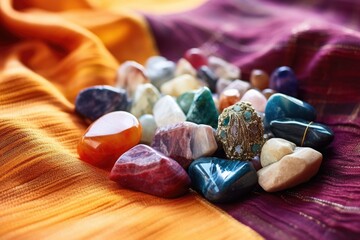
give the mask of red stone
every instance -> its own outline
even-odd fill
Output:
[[[191,48],[185,52],[184,58],[197,70],[202,66],[207,65],[208,63],[207,57],[205,55],[200,49],[196,48]]]
[[[120,111],[115,111],[107,114],[98,119],[88,128],[78,144],[77,150],[81,160],[101,168],[110,170],[119,156],[140,142],[141,134],[141,126],[137,118],[128,112]]]
[[[117,160],[110,174],[110,179],[117,182],[123,187],[161,197],[168,198],[174,198],[185,194],[188,190],[190,183],[190,179],[186,172],[177,162],[148,146],[141,144],[139,144],[126,152]]]

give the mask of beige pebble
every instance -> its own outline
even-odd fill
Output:
[[[265,142],[265,143],[262,148],[260,157],[261,167],[265,167],[269,165],[278,161],[286,155],[293,153],[296,147],[297,146],[293,143],[284,139],[280,138],[272,138]]]
[[[179,76],[165,83],[161,86],[161,92],[166,95],[170,95],[176,97],[180,96],[183,93],[190,91],[195,90],[201,87],[200,83],[197,79],[192,76],[188,74],[184,74],[184,75]]]
[[[186,59],[182,58],[177,62],[177,63],[175,71],[175,76],[180,76],[186,74],[188,74],[192,76],[196,77],[196,73],[197,73],[195,69]]]
[[[295,186],[308,181],[312,177],[317,173],[321,164],[322,160],[322,154],[314,149],[305,147],[297,147],[293,153],[285,156],[280,160],[259,170],[258,172],[258,180],[259,184],[265,191],[270,192],[274,192],[284,190]]]

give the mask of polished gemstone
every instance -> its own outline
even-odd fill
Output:
[[[241,101],[245,101],[251,103],[252,107],[257,111],[260,112],[264,112],[267,102],[267,100],[263,94],[257,90],[253,89],[250,89],[242,96]]]
[[[329,145],[332,141],[334,137],[334,133],[329,127],[319,123],[311,122],[300,119],[295,119],[285,118],[276,120],[270,122],[270,128],[276,137],[283,138],[292,142],[299,146],[315,148],[316,149],[321,149]]]
[[[218,80],[216,86],[216,93],[219,95],[223,92],[225,88],[232,83],[232,81],[221,78],[219,79]]]
[[[226,108],[233,105],[239,101],[241,99],[239,91],[236,89],[227,89],[222,92],[219,99],[219,109],[221,113],[225,108]]]
[[[241,73],[240,69],[236,66],[224,60],[224,59],[213,56],[210,56],[208,59],[208,64],[211,70],[220,78],[229,79],[229,80],[233,80],[241,78]]]
[[[192,48],[188,50],[187,50],[184,55],[184,58],[197,70],[202,66],[207,65],[208,63],[207,57],[205,55],[203,51],[197,48]]]
[[[231,89],[236,89],[239,91],[241,98],[245,93],[245,92],[249,90],[251,87],[250,83],[246,81],[240,80],[235,80],[231,82],[224,90]]]
[[[134,61],[125,61],[119,68],[117,72],[116,83],[116,87],[118,88],[122,88],[126,89],[127,92],[130,97],[133,97],[133,95],[138,85],[150,82],[145,73],[145,70],[143,66],[138,63]]]
[[[286,155],[293,153],[296,147],[297,146],[293,143],[284,139],[280,138],[272,138],[265,142],[265,143],[262,148],[260,157],[261,167],[265,167],[280,160],[280,159]]]
[[[265,117],[267,122],[269,123],[274,120],[287,117],[288,118],[300,118],[309,121],[314,121],[316,117],[316,111],[314,107],[307,103],[300,100],[296,98],[279,93],[275,93],[268,100],[265,110]]]
[[[186,59],[182,58],[180,59],[179,59],[176,65],[175,74],[175,76],[179,76],[181,75],[188,74],[194,77],[196,77],[197,72],[193,67]]]
[[[148,146],[141,144],[139,144],[121,155],[119,159],[116,162],[110,173],[110,179],[118,183],[123,187],[161,197],[168,198],[173,198],[181,196],[188,192],[188,190],[190,183],[190,178],[184,169],[175,161],[165,156],[161,153]]]
[[[279,160],[261,169],[257,172],[259,179],[259,184],[265,191],[270,192],[274,192],[284,190],[295,186],[308,181],[317,173],[320,167],[322,160],[322,154],[314,149],[306,147],[297,147],[293,153],[286,155]]]
[[[155,120],[153,116],[154,115],[146,114],[144,115],[142,115],[139,119],[140,125],[141,123],[142,129],[141,142],[145,144],[151,145],[152,141],[156,131],[157,127]]]
[[[217,144],[214,135],[213,130],[210,126],[204,125],[199,125],[189,122],[185,122],[158,128],[156,132],[152,143],[152,147],[177,161],[182,167],[186,169],[194,159],[204,156],[209,156],[214,153],[217,149]]]
[[[189,110],[191,105],[193,102],[196,91],[190,91],[182,94],[178,97],[177,97],[176,101],[183,111],[185,115],[186,114],[187,114]]]
[[[192,185],[193,188],[200,193],[208,200],[212,202],[226,202],[239,200],[250,192],[257,184],[258,177],[256,171],[251,163],[243,161],[239,161],[216,158],[217,157],[203,157],[195,160],[189,167],[188,172],[191,179]]]
[[[202,80],[208,86],[211,91],[215,93],[216,91],[216,84],[218,80],[218,76],[216,76],[214,72],[207,66],[203,66],[199,68],[197,74],[198,78]]]
[[[160,99],[161,95],[159,91],[150,83],[146,83],[148,84],[142,84],[138,86],[135,92],[135,93],[132,104],[131,112],[134,116],[139,117],[145,114],[152,114],[153,112],[153,108],[156,102]]]
[[[141,134],[141,126],[137,118],[128,112],[121,111],[117,111],[106,114],[90,125],[82,137],[77,148],[80,159],[95,166],[106,169],[111,169],[119,156],[140,142]]]
[[[174,73],[176,66],[174,62],[170,61],[163,57],[158,56],[154,56],[154,57],[149,58],[146,64],[146,73],[152,84],[159,89],[161,88],[161,85],[173,78],[174,78]]]
[[[215,128],[217,127],[218,117],[218,112],[214,102],[213,99],[212,95],[210,91],[207,87],[200,88],[195,94],[193,103],[190,107],[185,120],[199,124],[204,124],[209,125]]]
[[[186,117],[182,110],[176,102],[173,97],[169,96],[170,95],[165,95],[158,100],[154,106],[153,111],[154,118],[157,125],[159,127],[167,125],[182,122],[186,121]]]
[[[244,102],[239,102],[223,110],[219,118],[218,123],[218,127],[216,131],[216,135],[218,140],[222,145],[227,157],[231,159],[235,159],[248,160],[259,154],[264,141],[263,137],[264,133],[264,129],[261,118],[258,115],[250,103]]]
[[[277,68],[272,74],[270,80],[270,88],[280,93],[282,93],[293,97],[297,97],[298,87],[298,81],[293,71],[290,67],[284,66]]]
[[[254,69],[251,73],[250,80],[250,82],[254,88],[256,88],[260,90],[263,90],[269,87],[269,77],[267,73],[262,70],[258,69]]]
[[[78,114],[87,119],[93,121],[106,114],[110,112],[117,111],[122,111],[127,110],[129,104],[126,91],[123,89],[118,89],[111,86],[100,85],[87,88],[81,91],[77,96],[75,103],[75,110]]]
[[[201,87],[201,84],[195,77],[188,74],[183,74],[185,75],[178,76],[173,79],[170,80],[162,85],[160,89],[163,94],[172,96],[177,97],[186,92],[193,90],[195,90]]]

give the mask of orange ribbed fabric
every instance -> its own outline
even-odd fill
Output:
[[[108,179],[108,173],[93,167],[79,160],[76,150],[76,144],[88,125],[74,113],[73,101],[79,90],[88,86],[98,84],[113,84],[118,63],[126,59],[132,59],[142,62],[148,57],[156,53],[153,41],[144,19],[137,15],[127,12],[111,12],[98,8],[84,0],[44,1],[20,1],[0,0],[0,165],[0,239],[213,239],[257,239],[261,238],[256,232],[238,222],[193,193],[181,198],[171,200],[154,197],[149,195],[120,188]]]

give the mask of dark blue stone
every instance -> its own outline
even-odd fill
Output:
[[[275,90],[278,92],[283,93],[290,96],[297,97],[298,87],[298,82],[296,77],[292,69],[286,66],[284,66],[277,68],[272,74],[270,80],[270,88]]]
[[[109,86],[101,85],[103,86],[95,86],[87,88],[81,91],[77,96],[75,103],[75,111],[80,115],[92,121],[94,121],[105,114],[110,112],[117,111],[125,111],[128,109],[129,103],[125,89],[120,89]]]
[[[265,110],[265,118],[268,123],[274,120],[287,117],[288,118],[300,118],[309,121],[314,121],[316,118],[316,111],[314,107],[307,103],[300,100],[296,98],[279,93],[275,93],[268,100]]]
[[[316,149],[321,149],[329,145],[332,141],[334,137],[333,131],[328,127],[322,124],[316,123],[312,123],[309,125],[310,122],[302,119],[295,119],[286,118],[282,119],[276,120],[270,122],[270,128],[273,133],[276,137],[282,138],[292,142],[299,146],[310,147]],[[304,135],[306,129],[306,134],[304,140],[303,145],[301,145]]]
[[[257,184],[258,179],[256,171],[251,163],[246,161],[240,161],[230,160],[213,157],[204,157],[193,161],[188,170],[189,176],[190,176],[193,188],[204,196],[208,200],[212,202],[226,202],[238,200],[252,190]]]
[[[203,66],[201,67],[200,67],[197,73],[198,78],[207,84],[210,90],[214,93],[216,92],[216,86],[218,79],[218,78],[212,70],[207,66]]]

